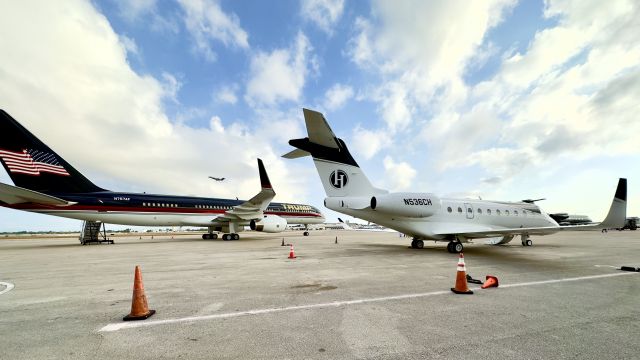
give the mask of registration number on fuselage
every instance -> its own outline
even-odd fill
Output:
[[[431,199],[410,198],[409,198],[405,198],[404,201],[405,205],[432,205],[432,203]]]

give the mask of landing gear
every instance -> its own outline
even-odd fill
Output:
[[[304,231],[303,234],[303,236],[309,236],[309,232],[308,231]]]
[[[424,245],[424,244],[423,240],[415,239],[413,239],[411,243],[411,247],[415,249],[423,249]]]
[[[463,245],[461,242],[457,241],[452,241],[447,244],[447,251],[450,253],[459,253],[463,251]]]
[[[213,239],[217,239],[218,237],[218,235],[217,234],[207,233],[202,235],[202,239],[208,240]]]
[[[228,234],[223,234],[222,239],[222,240],[227,241],[235,240],[239,240],[240,237],[239,234],[235,233],[232,233]]]
[[[522,246],[531,246],[533,245],[532,240],[529,239],[529,235],[525,234],[522,234],[521,236],[521,240]]]

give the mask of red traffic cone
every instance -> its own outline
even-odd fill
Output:
[[[288,258],[291,259],[295,259],[296,257],[296,256],[294,252],[293,244],[290,244],[290,252]]]
[[[493,287],[498,287],[499,285],[498,278],[494,276],[488,275],[486,276],[486,280],[484,283],[481,287],[483,289],[485,289]]]
[[[135,266],[135,270],[133,291],[131,313],[123,318],[124,321],[139,320],[143,320],[155,314],[156,310],[149,310],[146,297],[142,279],[141,272],[139,266]]]
[[[459,259],[457,267],[457,271],[455,287],[450,290],[457,294],[474,294],[468,287],[466,276],[466,270],[463,253],[460,253]]]

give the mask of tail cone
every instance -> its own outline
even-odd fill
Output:
[[[474,294],[468,287],[466,275],[466,270],[463,253],[460,253],[457,269],[455,288],[451,288],[451,291],[457,294]]]
[[[133,291],[131,313],[123,318],[124,321],[139,320],[143,320],[155,314],[156,310],[149,310],[143,284],[141,273],[139,266],[135,266],[135,270]]]

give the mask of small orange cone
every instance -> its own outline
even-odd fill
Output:
[[[130,314],[123,318],[124,321],[139,320],[143,320],[155,314],[156,310],[149,310],[145,293],[140,269],[139,266],[135,266],[135,270],[132,303],[131,310]]]
[[[290,244],[290,252],[288,258],[291,259],[295,259],[296,257],[296,256],[294,252],[293,244]]]
[[[498,287],[499,285],[498,278],[494,276],[488,275],[486,276],[486,280],[484,283],[481,287],[483,289],[485,289],[493,287]]]
[[[461,251],[457,267],[457,271],[455,287],[450,290],[457,294],[474,294],[468,287],[466,276],[466,270],[463,253]]]

